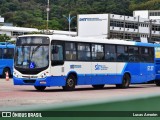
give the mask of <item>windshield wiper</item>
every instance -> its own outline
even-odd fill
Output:
[[[33,55],[40,47],[41,46],[43,45],[39,45],[34,49],[33,47],[32,53],[30,59],[31,62]]]

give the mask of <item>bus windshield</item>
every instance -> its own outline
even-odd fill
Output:
[[[16,67],[25,68],[33,69],[38,68],[43,68],[48,66],[49,62],[49,47],[44,45],[35,45],[31,46],[17,46],[16,51],[15,61],[15,65]]]
[[[15,50],[15,64],[14,62],[15,67],[25,69],[23,68],[29,69],[33,69],[44,68],[48,66],[49,64],[49,38],[45,37],[21,37],[17,39],[16,46],[17,46]]]

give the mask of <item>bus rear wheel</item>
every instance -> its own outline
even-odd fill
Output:
[[[91,86],[95,89],[100,89],[104,88],[105,85],[103,84],[101,85],[93,85]]]
[[[76,81],[75,77],[73,75],[69,75],[69,76],[66,81],[66,85],[64,87],[63,85],[63,90],[67,91],[71,91],[75,89]]]
[[[158,86],[160,86],[160,80],[155,80],[155,84]]]
[[[116,87],[119,88],[129,88],[130,82],[130,78],[129,74],[125,74],[123,77],[122,82],[122,84],[116,84]]]
[[[4,79],[6,76],[6,72],[8,72],[8,75],[11,76],[11,73],[9,68],[4,68],[2,76]]]
[[[44,91],[46,87],[47,86],[34,86],[36,90],[40,91]]]

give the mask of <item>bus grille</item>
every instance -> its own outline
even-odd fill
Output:
[[[156,60],[156,64],[160,64],[160,60]]]
[[[37,81],[35,80],[23,80],[24,83],[33,84]]]

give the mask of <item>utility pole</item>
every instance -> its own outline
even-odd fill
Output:
[[[50,12],[49,4],[49,0],[48,0],[47,9],[46,8],[47,14],[47,23],[46,28],[48,33],[48,28],[49,16],[49,10]]]
[[[152,42],[152,23],[156,22],[156,20],[152,20],[152,19],[148,21],[144,21],[149,23],[149,37],[148,42]]]

